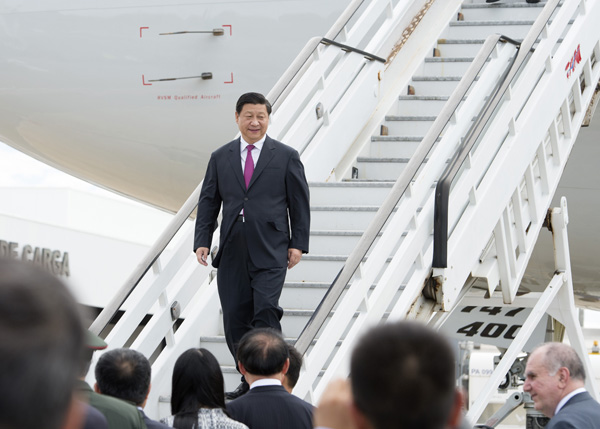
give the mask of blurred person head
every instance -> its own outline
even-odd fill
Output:
[[[95,367],[96,387],[96,392],[115,397],[132,403],[143,408],[146,403],[150,389],[151,375],[151,365],[147,358],[142,354],[132,349],[122,348],[118,348],[104,353],[99,359]]]
[[[77,426],[81,423],[75,413],[84,413],[73,397],[84,340],[84,332],[77,304],[65,285],[56,277],[30,264],[14,260],[0,259],[0,427],[14,429],[30,429],[42,427],[52,429]]]
[[[525,373],[526,377],[523,390],[531,395],[535,409],[550,417],[554,416],[557,405],[564,397],[576,389],[584,387],[586,375],[582,361],[573,348],[563,343],[550,342],[542,344],[534,349],[528,359]]]
[[[401,427],[405,429],[437,429],[457,426],[461,416],[462,396],[455,390],[455,358],[452,348],[443,336],[422,324],[414,322],[399,322],[382,324],[370,330],[361,337],[354,348],[351,359],[351,383],[355,414],[359,428],[369,428],[382,429],[393,427]]]
[[[289,369],[285,375],[282,383],[285,389],[291,394],[293,389],[297,383],[302,365],[303,360],[302,356],[293,345],[287,344],[288,348],[289,358]]]
[[[200,408],[219,408],[225,410],[224,385],[224,379],[218,361],[211,352],[203,348],[186,350],[177,360],[174,367],[172,380],[171,411],[174,416],[174,427],[181,429],[193,428],[198,422],[198,412]]]

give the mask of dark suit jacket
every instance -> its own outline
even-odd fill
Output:
[[[96,393],[91,388],[84,380],[77,380],[77,390],[82,393],[85,398],[91,406],[99,410],[106,418],[110,429],[145,429],[145,425],[141,414],[137,408],[131,404],[113,397]]]
[[[245,424],[251,429],[312,429],[312,422],[313,406],[288,392],[281,386],[264,386],[253,388],[243,396],[227,404],[227,410],[232,418]]]
[[[140,411],[142,416],[143,416],[144,423],[146,424],[147,429],[170,429],[170,426],[168,426],[164,424],[154,420],[152,420],[142,411]]]
[[[308,250],[310,219],[309,192],[302,163],[296,150],[267,136],[262,148],[251,180],[246,190],[241,163],[239,138],[221,147],[212,154],[207,169],[199,201],[195,230],[194,251],[200,247],[210,247],[217,217],[222,203],[223,207],[223,218],[220,233],[220,242],[219,251],[212,263],[214,267],[218,267],[222,250],[227,244],[227,238],[242,208],[244,212],[248,249],[253,264],[259,268],[285,267],[287,263],[287,248],[296,248],[307,254]]]
[[[85,404],[85,418],[84,423],[82,429],[107,429],[109,428],[107,419],[99,410],[89,405],[90,404]]]
[[[589,429],[600,429],[600,404],[592,398],[588,392],[582,392],[572,397],[549,422],[545,429],[562,429],[566,428]]]

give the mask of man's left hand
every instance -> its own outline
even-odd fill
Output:
[[[288,250],[288,267],[286,268],[290,269],[300,262],[302,255],[302,251],[298,249],[291,248],[289,249]]]

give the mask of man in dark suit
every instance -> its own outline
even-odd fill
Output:
[[[278,303],[287,269],[292,269],[308,251],[310,215],[308,186],[298,152],[266,135],[271,107],[268,101],[259,93],[246,93],[237,101],[235,118],[242,136],[214,151],[209,161],[199,201],[195,230],[194,247],[199,263],[206,266],[216,221],[222,204],[223,210],[218,253],[212,262],[213,267],[219,268],[217,275],[218,288],[223,314],[225,336],[230,351],[235,358],[237,345],[243,335],[254,327],[270,327],[281,331],[280,320],[284,312]],[[243,382],[235,393],[227,395],[230,400],[248,391],[248,384]]]
[[[103,354],[98,361],[95,368],[96,383],[95,392],[114,397],[137,407],[148,429],[166,429],[170,427],[151,419],[143,413],[151,387],[151,366],[148,360],[143,354],[131,349],[120,348],[111,350]]]
[[[585,389],[585,371],[581,360],[573,348],[563,343],[545,343],[534,350],[529,356],[526,368],[526,379],[522,390],[530,394],[536,409],[551,418],[546,428],[551,429],[576,428],[600,429],[600,405]]]
[[[269,328],[259,328],[249,332],[240,340],[237,352],[239,369],[245,377],[250,386],[250,391],[245,395],[227,404],[227,410],[232,418],[245,424],[251,429],[311,429],[313,408],[310,404],[287,392],[282,385],[282,381],[289,366],[288,349],[284,339],[279,332]]]

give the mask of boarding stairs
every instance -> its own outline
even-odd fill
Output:
[[[324,39],[313,38],[269,94],[275,108],[268,133],[301,151],[311,189],[311,252],[287,276],[280,303],[284,309],[283,334],[305,354],[305,364],[295,394],[315,403],[330,379],[348,374],[348,355],[357,337],[368,327],[382,320],[418,319],[440,327],[457,306],[469,299],[482,305],[518,305],[517,290],[540,230],[548,217],[547,211],[600,75],[597,59],[600,55],[599,34],[593,29],[600,16],[600,0],[551,0],[537,4],[505,1],[491,6],[476,0],[353,1]],[[121,291],[90,328],[97,332],[103,330],[110,348],[128,346],[144,352],[153,362],[153,385],[148,412],[155,416],[169,414],[170,377],[175,359],[189,347],[206,347],[220,360],[229,390],[240,381],[224,340],[214,269],[199,266],[192,254],[193,222],[187,221],[198,200],[199,186]],[[530,333],[523,328],[500,364],[497,377],[502,377]],[[536,318],[556,305],[557,293],[545,297],[541,310],[534,298],[520,305],[533,307]],[[578,336],[572,313],[564,309],[551,314],[568,327],[569,338]],[[567,246],[561,264],[554,291],[570,281]],[[488,391],[472,409],[468,418],[476,422],[492,392]],[[487,296],[470,297],[470,286],[476,282],[485,284]],[[171,257],[159,256],[170,241]],[[557,213],[567,214],[565,205]]]

